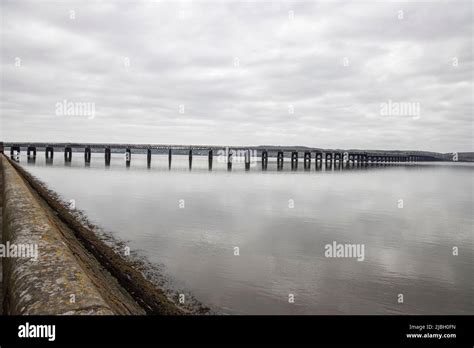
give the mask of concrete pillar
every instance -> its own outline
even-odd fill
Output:
[[[263,150],[262,153],[262,170],[266,170],[268,165],[268,152],[265,150]]]
[[[130,166],[131,162],[131,148],[127,148],[125,152],[125,156],[126,164],[127,167]]]
[[[110,147],[106,147],[105,150],[105,165],[108,166],[110,165],[111,159],[111,151]]]
[[[245,153],[245,169],[246,171],[250,170],[250,150],[246,150]]]
[[[89,147],[85,147],[84,153],[85,163],[90,163],[91,161],[91,148]]]
[[[0,142],[0,154],[3,154],[4,152],[4,143],[2,142]]]
[[[299,152],[293,151],[291,155],[291,167],[293,170],[297,169],[298,163],[298,153]]]
[[[325,157],[326,159],[326,165],[328,162],[332,164],[332,153],[326,153]]]
[[[213,160],[213,150],[209,150],[208,156],[208,160],[209,170],[212,170]]]
[[[36,147],[34,146],[28,146],[27,151],[27,158],[30,159],[35,159],[36,157]]]
[[[305,152],[304,155],[304,168],[306,169],[310,169],[311,165],[311,152]]]
[[[322,162],[323,154],[321,152],[317,152],[315,158],[317,163],[318,161],[321,162]]]
[[[192,150],[191,148],[189,151],[189,169],[193,168],[192,167],[192,161],[193,157]]]
[[[351,152],[348,157],[349,161],[350,162],[354,162],[354,156]]]
[[[279,170],[283,169],[284,155],[283,151],[279,151],[277,154],[277,169]]]
[[[14,144],[10,149],[10,157],[12,160],[19,161],[20,157],[20,153],[21,151],[20,146],[15,146]]]
[[[151,166],[152,152],[151,148],[148,148],[147,151],[147,167],[150,168]]]
[[[71,162],[72,158],[72,148],[70,147],[65,147],[64,152],[64,161],[67,162]]]
[[[228,152],[227,165],[227,169],[230,170],[232,169],[232,157],[233,153],[229,148]]]
[[[171,168],[172,158],[172,150],[170,147],[169,149],[168,159],[169,163],[169,168]]]
[[[334,155],[334,161],[336,161],[340,163],[342,163],[342,160],[343,154],[339,152],[336,152]]]
[[[45,153],[46,159],[53,159],[54,155],[54,148],[50,146],[47,146],[45,150]]]

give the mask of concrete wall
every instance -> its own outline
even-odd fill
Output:
[[[19,315],[102,314],[114,314],[112,310],[101,295],[62,238],[57,227],[47,214],[27,185],[4,156],[0,154],[0,159],[3,170],[4,183],[3,198],[4,207],[3,212],[3,246],[8,242],[17,245],[37,245],[38,259],[15,257],[3,258],[4,314]]]

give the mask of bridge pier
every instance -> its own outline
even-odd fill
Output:
[[[147,167],[150,168],[151,166],[152,152],[151,148],[148,148],[147,151]]]
[[[105,150],[105,165],[108,166],[110,165],[111,159],[111,151],[110,147],[106,147]]]
[[[309,169],[311,168],[311,152],[308,152],[308,151],[304,153],[304,168],[308,170]]]
[[[64,159],[65,163],[70,162],[71,162],[72,158],[72,148],[68,146],[64,148]]]
[[[298,152],[294,151],[293,151],[291,155],[291,168],[292,170],[296,170],[298,165]]]
[[[32,160],[36,159],[36,147],[34,146],[28,146],[27,151],[27,158],[30,159],[34,159]],[[31,154],[32,152],[32,156]]]
[[[19,161],[20,157],[20,153],[21,151],[20,146],[11,146],[10,149],[10,157],[12,160]]]
[[[326,164],[328,164],[328,161],[331,165],[332,163],[332,153],[326,153],[325,157],[326,161]]]
[[[321,152],[317,152],[315,157],[315,161],[317,162],[319,162],[317,161],[322,162],[323,154]]]
[[[192,163],[193,157],[192,149],[190,149],[189,152],[189,168],[191,171],[192,167]]]
[[[227,168],[229,171],[232,170],[232,156],[233,154],[229,148],[228,153],[227,164]]]
[[[50,159],[52,160],[54,156],[54,148],[50,146],[47,146],[45,150],[45,153],[46,159]]]
[[[338,152],[337,151],[334,155],[334,159],[335,163],[337,161],[338,163],[342,163],[342,159],[343,157],[342,153]]]
[[[250,150],[246,150],[245,153],[245,170],[248,171],[250,170]]]
[[[268,165],[268,152],[265,150],[263,150],[261,155],[262,157],[262,170],[266,170]]]
[[[172,157],[172,150],[173,149],[169,148],[168,159],[169,165],[169,169],[171,169]]]
[[[282,170],[283,168],[284,157],[284,153],[281,151],[280,150],[277,154],[277,168],[278,170]]]
[[[213,150],[209,150],[208,157],[208,166],[209,170],[212,170],[213,160]]]
[[[0,154],[4,154],[4,143],[2,142],[0,142]]]
[[[129,167],[131,163],[131,148],[127,148],[125,152],[125,154],[126,166]]]
[[[84,153],[85,163],[88,164],[91,162],[91,149],[90,147],[86,147],[84,151]]]

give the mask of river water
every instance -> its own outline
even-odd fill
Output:
[[[207,158],[195,156],[190,171],[187,156],[174,156],[170,170],[167,156],[154,155],[151,168],[147,168],[145,155],[133,154],[131,166],[126,168],[123,155],[113,154],[110,167],[105,167],[103,154],[92,154],[91,165],[85,166],[83,154],[74,153],[72,163],[66,166],[63,158],[57,154],[53,164],[45,164],[44,153],[39,153],[36,162],[28,164],[23,154],[19,162],[67,201],[74,199],[76,208],[85,212],[89,220],[110,232],[152,263],[158,265],[175,286],[189,291],[196,299],[222,313],[243,314],[474,314],[473,164],[431,163],[335,169],[315,168],[313,163],[310,171],[303,170],[301,161],[297,171],[291,171],[287,162],[283,171],[276,171],[276,163],[270,161],[267,171],[262,171],[259,164],[246,172],[242,163],[235,163],[230,173],[225,163],[214,162],[213,170],[209,172]],[[357,244],[364,257],[345,254],[340,257],[327,257],[327,249],[335,244]]]

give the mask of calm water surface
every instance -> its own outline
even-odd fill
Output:
[[[133,154],[131,167],[126,168],[123,155],[113,154],[111,167],[105,168],[103,154],[92,154],[91,166],[85,166],[83,154],[74,153],[72,165],[65,165],[62,156],[57,154],[53,164],[46,165],[42,151],[34,164],[28,164],[24,155],[19,162],[66,200],[74,199],[77,208],[84,211],[91,221],[111,232],[153,263],[159,265],[178,287],[188,290],[200,301],[224,313],[243,314],[474,314],[473,166],[468,164],[434,164],[385,166],[337,170],[317,170],[303,171],[301,161],[299,171],[275,171],[276,164],[272,162],[264,173],[259,165],[246,173],[242,164],[235,164],[231,173],[227,171],[226,164],[215,161],[212,173],[207,170],[207,157],[195,157],[190,172],[187,156],[173,156],[172,170],[168,170],[168,156],[154,156],[150,170],[146,165],[146,156]],[[338,243],[355,243],[365,245],[365,260],[360,262],[353,258],[325,258],[325,244]],[[404,304],[397,303],[398,294],[403,294]],[[453,256],[453,247],[459,247],[459,255]],[[294,295],[294,303],[289,303],[289,293]],[[239,248],[239,256],[234,255],[235,247]]]

